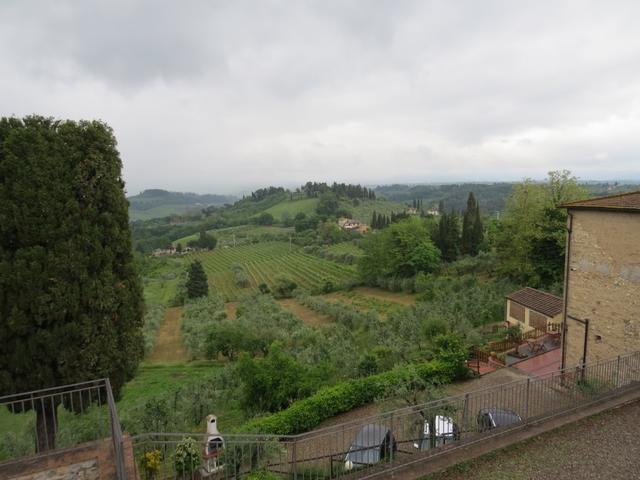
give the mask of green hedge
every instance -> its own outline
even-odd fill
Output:
[[[426,380],[441,384],[448,383],[465,374],[466,370],[459,361],[445,361],[436,359],[423,364],[397,367],[392,370],[383,373],[362,378],[345,381],[333,386],[322,389],[308,398],[295,402],[288,408],[272,415],[255,419],[244,425],[243,431],[258,433],[282,435],[298,434],[314,428],[323,421],[334,416],[372,402],[377,398],[383,398],[389,396],[400,387],[409,383],[415,378],[415,374]]]

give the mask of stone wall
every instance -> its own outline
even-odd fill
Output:
[[[572,210],[573,217],[568,278],[567,314],[580,319],[590,319],[587,343],[587,363],[612,358],[618,355],[640,350],[640,214],[597,210]],[[566,350],[566,367],[576,366],[582,360],[584,341],[584,326],[578,322],[567,319]]]
[[[110,438],[83,444],[73,448],[59,450],[46,454],[33,456],[0,464],[0,479],[15,480],[117,480],[112,442]],[[132,458],[125,458],[128,478],[132,479],[136,478],[129,437],[125,437],[124,451]]]

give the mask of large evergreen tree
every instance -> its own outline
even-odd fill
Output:
[[[480,217],[479,205],[475,198],[473,192],[470,192],[468,197],[466,209],[464,213],[462,230],[461,245],[462,253],[468,255],[477,255],[483,238],[483,230],[482,221]]]
[[[450,262],[456,260],[460,251],[460,237],[459,218],[457,213],[452,209],[449,213],[445,212],[441,214],[436,234],[435,243],[440,250],[444,261]]]
[[[128,219],[128,205],[121,176],[121,162],[112,129],[100,122],[59,121],[35,116],[22,119],[0,118],[0,345],[0,395],[32,390],[109,376],[116,396],[125,381],[132,377],[143,354],[142,320],[143,304],[141,283],[134,268]],[[59,399],[36,406],[37,449],[41,451],[55,446],[57,406]]]
[[[188,273],[188,277],[186,283],[186,291],[187,297],[192,299],[209,295],[208,294],[208,283],[206,274],[200,261],[198,260],[191,263]]]

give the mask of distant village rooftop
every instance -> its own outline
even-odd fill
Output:
[[[560,205],[561,208],[574,209],[600,209],[617,211],[640,212],[640,191],[635,191],[621,194],[564,203]]]
[[[519,304],[550,317],[553,317],[561,313],[563,309],[563,302],[562,298],[556,296],[530,287],[526,287],[508,295],[505,297]]]

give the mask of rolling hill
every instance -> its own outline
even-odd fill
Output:
[[[174,192],[158,189],[151,189],[134,196],[128,197],[129,205],[129,216],[131,221],[142,220],[147,220],[155,218],[160,218],[176,214],[199,213],[203,208],[214,205],[215,206],[233,202],[237,199],[232,196],[209,194],[201,194],[178,192]]]

